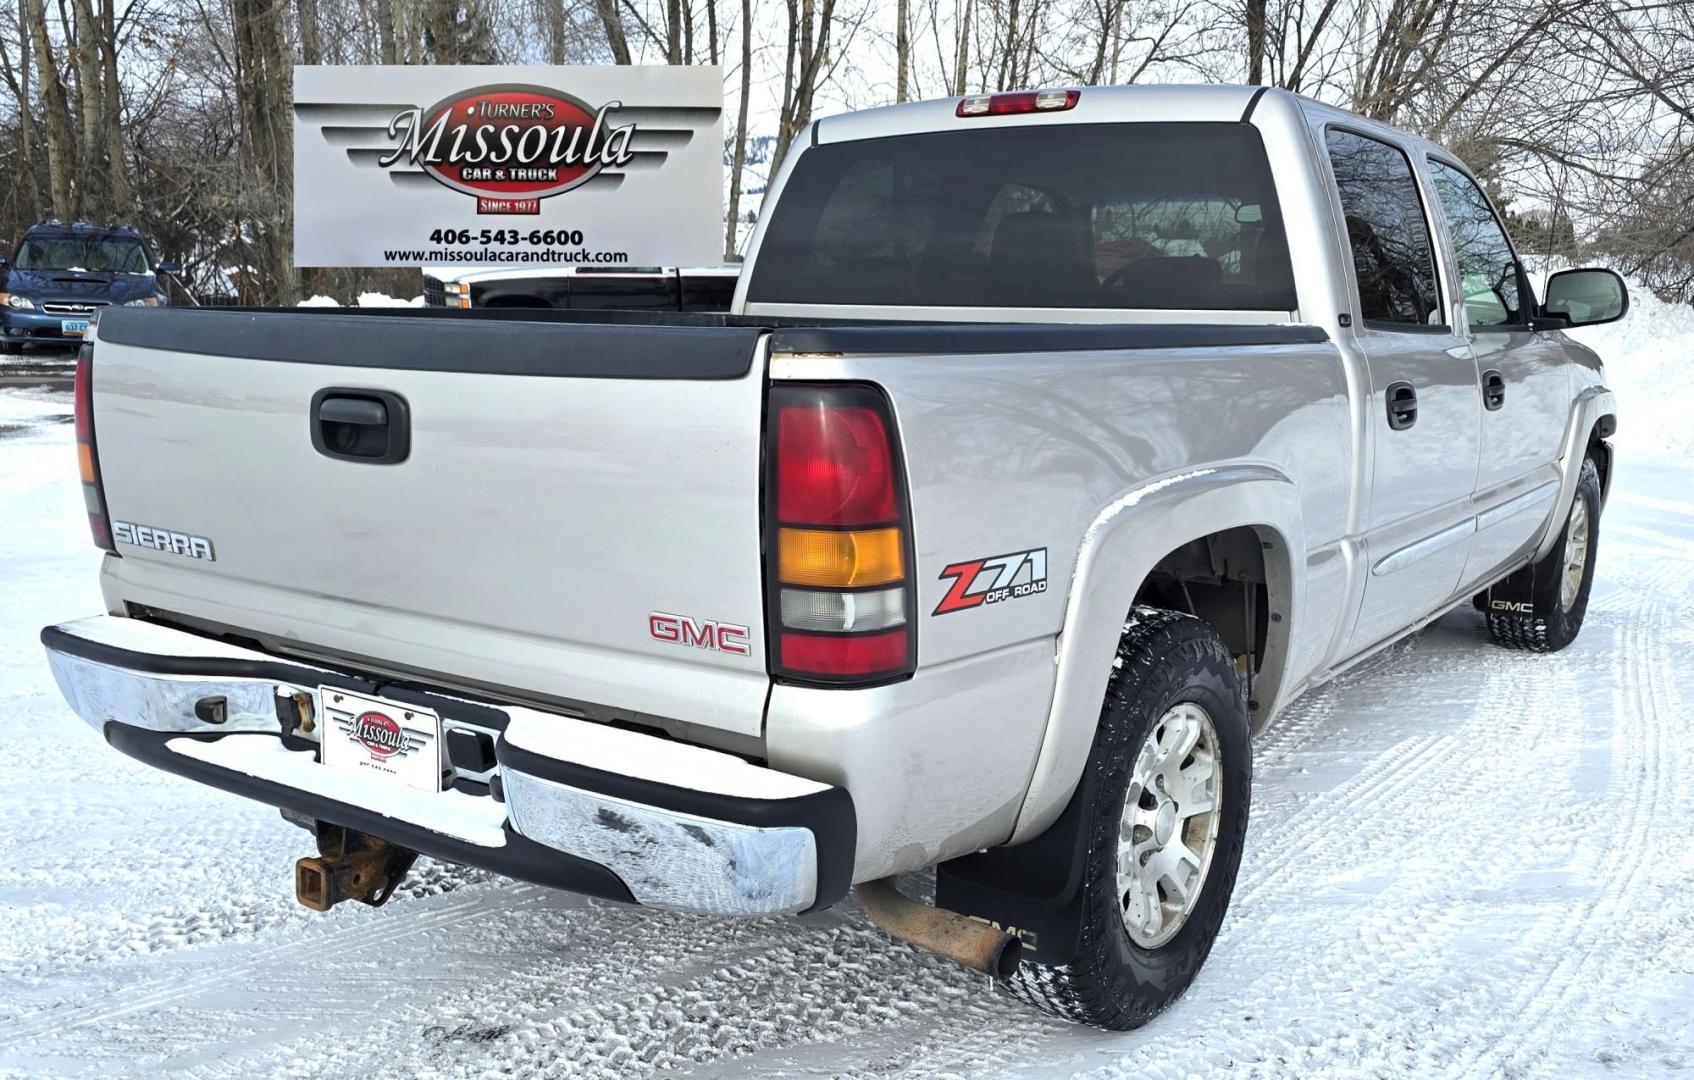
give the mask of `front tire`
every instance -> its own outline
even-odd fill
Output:
[[[1601,485],[1594,459],[1584,460],[1571,509],[1558,541],[1543,559],[1485,593],[1485,610],[1489,632],[1497,644],[1538,652],[1557,652],[1572,643],[1582,628],[1592,584],[1601,505]]]
[[[1139,1028],[1169,1006],[1193,981],[1211,948],[1223,920],[1242,856],[1250,793],[1250,740],[1246,699],[1229,650],[1206,623],[1181,613],[1138,607],[1122,635],[1087,768],[1098,781],[1084,820],[1086,861],[1078,900],[1081,932],[1077,954],[1062,965],[1023,964],[1011,982],[1012,992],[1032,1004],[1065,1019],[1114,1030]]]

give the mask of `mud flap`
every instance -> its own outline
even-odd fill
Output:
[[[1530,564],[1492,586],[1479,596],[1479,608],[1488,613],[1529,615],[1533,613],[1537,582],[1536,577],[1536,564]]]
[[[1066,964],[1077,954],[1081,935],[1081,895],[1088,848],[1087,806],[1093,806],[1096,782],[1090,769],[1056,822],[1033,840],[1014,846],[998,847],[938,864],[936,879],[936,906],[986,921],[1018,937],[1024,946],[1024,960],[1047,965]]]

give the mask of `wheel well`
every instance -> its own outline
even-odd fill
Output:
[[[1283,615],[1272,610],[1265,553],[1279,545],[1274,533],[1243,525],[1192,540],[1163,557],[1144,580],[1133,603],[1186,612],[1210,624],[1233,654],[1252,698],[1252,683],[1265,665],[1272,621],[1281,622]]]

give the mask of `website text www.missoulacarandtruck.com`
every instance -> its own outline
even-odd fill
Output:
[[[385,249],[383,256],[386,263],[402,265],[485,264],[506,263],[578,264],[621,265],[630,262],[628,252],[546,249],[525,249],[505,250],[489,247],[476,249]]]

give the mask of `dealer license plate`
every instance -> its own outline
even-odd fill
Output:
[[[85,334],[89,328],[89,319],[66,319],[61,321],[61,330],[64,335],[81,336]]]
[[[433,792],[441,790],[442,768],[441,722],[438,714],[412,705],[365,696],[336,687],[319,686],[322,762],[325,767],[360,775],[379,777],[414,788]]]

